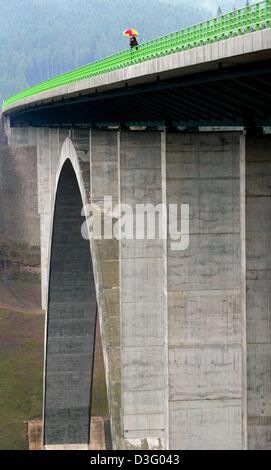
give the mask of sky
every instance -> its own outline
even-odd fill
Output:
[[[242,0],[237,1],[231,0],[226,1],[222,0],[200,0],[195,2],[210,8],[218,8],[218,6],[220,6],[228,9],[231,10],[235,3],[237,7],[242,6],[243,6],[245,2]]]
[[[222,9],[224,12],[232,10],[235,5],[238,9],[246,5],[246,0],[194,0],[193,3],[199,5],[204,6],[209,9],[215,13],[216,13],[217,10],[220,5]],[[178,3],[182,4],[187,2],[187,0],[169,0],[173,3]],[[250,0],[250,4],[257,3],[256,1]]]

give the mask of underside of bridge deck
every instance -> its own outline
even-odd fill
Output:
[[[180,126],[191,128],[203,125],[236,126],[244,126],[248,128],[254,128],[271,125],[271,64],[270,60],[241,65],[225,67],[223,63],[218,64],[216,70],[205,72],[164,80],[157,76],[155,81],[147,84],[131,86],[127,83],[124,87],[104,92],[97,90],[68,99],[64,99],[43,103],[38,102],[27,107],[23,107],[10,113],[11,126],[19,126],[30,125],[36,127],[48,126],[67,127],[101,127],[111,125],[116,125],[124,127],[134,124],[141,124],[149,127],[166,126],[171,129]]]

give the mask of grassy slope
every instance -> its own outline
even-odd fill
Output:
[[[43,359],[43,333],[44,315],[11,312],[4,310],[0,310],[0,449],[26,449],[27,445],[24,421],[41,416],[42,402],[42,381]]]

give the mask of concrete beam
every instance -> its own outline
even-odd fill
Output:
[[[166,316],[166,280],[164,243],[156,234],[154,240],[120,240],[120,287],[121,337],[122,351],[121,358],[122,380],[122,407],[125,448],[154,448],[159,449],[166,447],[167,434],[167,383]],[[121,132],[120,137],[119,171],[120,177],[120,203],[129,205],[134,211],[137,204],[159,204],[163,202],[162,179],[162,132]]]
[[[167,203],[186,203],[190,205],[190,247],[185,251],[171,251],[168,244],[167,259],[168,310],[169,372],[169,449],[243,449],[242,396],[242,376],[243,372],[242,345],[244,332],[241,313],[242,281],[241,265],[240,188],[240,139],[244,136],[228,133],[218,133],[200,134],[169,134],[167,138]]]
[[[209,44],[147,61],[111,72],[43,92],[24,99],[17,103],[9,105],[5,111],[6,114],[15,109],[19,110],[22,106],[60,99],[74,96],[78,96],[83,93],[94,93],[97,88],[100,91],[104,91],[117,88],[123,88],[125,84],[134,85],[151,82],[155,80],[158,74],[161,79],[165,79],[205,71],[216,70],[221,63],[226,66],[230,66],[255,60],[265,60],[270,57],[271,43],[271,30],[267,29],[219,41]]]

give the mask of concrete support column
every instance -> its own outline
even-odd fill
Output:
[[[3,122],[0,121],[0,183],[2,194],[0,201],[0,249],[1,267],[0,296],[2,308],[33,311],[40,310],[40,222],[38,212],[37,164],[36,135],[35,128],[9,128],[9,119],[5,119],[5,134],[2,126]]]
[[[49,129],[49,151],[48,155],[49,159],[50,177],[49,176],[50,182],[51,201],[52,209],[53,212],[53,207],[54,199],[53,201],[56,182],[56,174],[59,161],[61,148],[60,147],[59,136],[60,130],[58,129]]]
[[[77,157],[80,169],[80,174],[84,187],[85,192],[89,203],[90,193],[90,129],[74,129],[69,132],[74,148],[76,152],[76,157]],[[66,136],[62,132],[62,136],[60,138]]]
[[[271,444],[271,374],[270,370],[271,364],[271,301],[270,297],[271,289],[271,163],[271,136],[247,137],[246,204],[247,276],[247,338],[248,362],[247,366],[248,378],[248,449],[271,449]]]
[[[41,230],[40,234],[41,242],[41,285],[42,309],[46,310],[47,303],[48,273],[48,254],[49,246],[50,224],[52,208],[52,198],[50,180],[49,140],[49,129],[37,129],[37,166],[38,188],[38,206],[40,217],[40,224]]]
[[[121,403],[121,370],[120,347],[120,311],[119,288],[119,248],[118,241],[114,239],[103,239],[96,239],[91,242],[91,247],[98,301],[98,310],[103,348],[107,386],[108,400],[110,412],[113,447],[118,449],[122,448]],[[90,200],[101,209],[103,222],[112,224],[111,215],[104,214],[104,197],[111,197],[113,207],[118,204],[119,186],[118,158],[119,152],[119,133],[115,131],[90,131]]]
[[[56,173],[62,145],[69,132],[68,130],[53,129],[45,128],[35,129],[37,137],[37,165],[38,187],[38,204],[40,217],[41,257],[41,277],[42,299],[42,307],[45,311],[47,305],[48,271],[49,249],[50,232],[54,207],[53,208],[56,180]]]
[[[166,283],[164,242],[158,238],[157,231],[153,240],[135,240],[135,214],[136,204],[157,206],[163,202],[162,179],[162,144],[160,132],[138,132],[121,132],[120,137],[119,166],[120,190],[119,199],[121,203],[130,206],[125,209],[134,219],[134,239],[124,239],[119,242],[120,270],[121,349],[121,396],[123,429],[126,448],[165,448],[167,420],[167,362],[166,339]],[[142,216],[144,211],[143,205],[137,213]]]
[[[16,174],[17,180],[12,175],[11,188],[16,187],[18,194],[18,201],[15,203],[11,198],[7,202],[13,206],[9,208],[6,202],[8,212],[10,213],[9,218],[12,218],[14,224],[16,223],[16,236],[19,237],[19,243],[24,243],[38,247],[40,235],[40,227],[38,215],[38,203],[37,198],[38,188],[38,184],[36,180],[37,168],[37,133],[35,128],[13,128],[7,127],[8,146],[10,152],[9,161],[9,165]],[[5,178],[5,182],[8,182],[11,170],[7,168]],[[10,240],[14,237],[10,226],[6,228],[11,232],[8,236]]]
[[[245,441],[242,417],[245,407],[242,399],[244,392],[244,350],[245,328],[240,304],[245,286],[242,266],[244,253],[241,249],[243,236],[240,208],[240,159],[243,155],[241,142],[244,137],[236,133],[167,134],[167,203],[185,203],[190,205],[190,245],[186,251],[172,251],[168,244],[167,263],[169,364],[169,448],[174,449],[240,449],[245,447]]]

